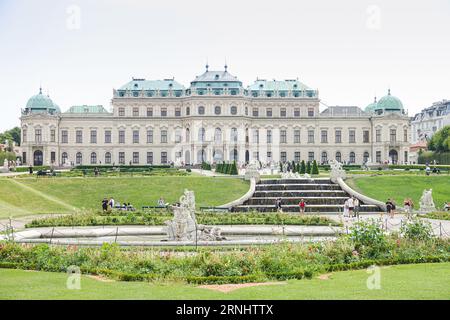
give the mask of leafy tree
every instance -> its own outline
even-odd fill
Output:
[[[434,134],[428,143],[428,149],[431,150],[438,152],[445,152],[450,151],[450,125],[448,125],[434,133]]]
[[[15,142],[17,144],[15,145],[20,145],[21,141],[21,130],[19,127],[15,127],[15,128],[8,130],[2,133],[0,133],[0,143],[3,143],[7,141]]]

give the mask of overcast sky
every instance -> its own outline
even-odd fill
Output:
[[[450,99],[450,0],[413,1],[409,0],[327,0],[227,1],[193,0],[148,1],[128,0],[58,0],[0,0],[0,131],[19,125],[20,109],[24,107],[29,97],[37,93],[41,84],[45,92],[65,111],[72,105],[87,104],[102,104],[109,109],[113,88],[118,88],[134,77],[161,79],[172,77],[186,86],[198,75],[202,73],[207,59],[211,70],[222,70],[226,59],[229,71],[247,85],[257,78],[270,79],[299,79],[309,86],[318,89],[320,98],[326,105],[355,105],[363,108],[372,102],[375,94],[379,97],[385,95],[390,86],[392,94],[400,98],[411,115],[439,100]]]

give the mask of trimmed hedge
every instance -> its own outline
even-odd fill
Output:
[[[33,173],[42,170],[50,170],[50,166],[32,166],[33,170]],[[15,172],[28,172],[29,170],[29,166],[27,167],[21,166],[23,167],[16,167]]]

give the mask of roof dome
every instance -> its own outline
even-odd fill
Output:
[[[42,88],[40,88],[39,94],[32,96],[28,101],[26,106],[26,110],[27,112],[38,113],[46,112],[53,113],[59,113],[61,112],[59,106],[54,103],[49,97],[43,94],[42,93]]]
[[[374,102],[370,104],[365,108],[365,112],[370,113],[374,112],[377,107],[377,100],[375,96],[374,101]]]
[[[403,105],[401,101],[401,100],[394,96],[392,96],[389,88],[388,93],[389,94],[381,98],[377,104],[376,110],[395,111],[403,111]]]

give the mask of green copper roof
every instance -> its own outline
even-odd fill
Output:
[[[79,106],[73,106],[65,113],[108,113],[108,111],[101,105],[90,106],[86,105],[83,105]]]
[[[375,96],[374,102],[370,104],[365,108],[365,112],[371,113],[374,112],[377,107],[377,100]]]
[[[310,88],[304,84],[297,80],[288,80],[280,81],[274,80],[270,81],[264,80],[256,80],[253,84],[248,87],[248,90],[263,90],[278,91],[282,91],[305,90],[309,90]]]
[[[53,112],[60,113],[60,109],[59,106],[54,103],[49,97],[43,94],[42,93],[42,88],[40,88],[39,94],[32,96],[28,101],[26,107],[26,111],[29,112],[35,113],[46,112]]]
[[[394,96],[392,96],[389,88],[388,93],[389,94],[381,98],[378,102],[375,110],[398,111],[402,111],[403,109],[403,105],[400,99]]]
[[[157,90],[161,91],[170,90],[184,90],[184,86],[179,83],[173,79],[155,80],[136,79],[132,78],[134,79],[118,89],[121,90],[132,90],[130,91],[139,90]]]
[[[196,77],[191,83],[191,88],[242,88],[242,82],[235,76],[234,76],[227,71],[227,65],[224,71],[209,71],[206,65],[206,71],[201,75]]]

